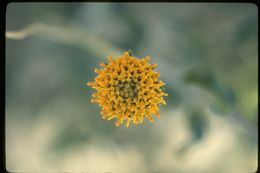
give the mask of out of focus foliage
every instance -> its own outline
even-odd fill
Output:
[[[43,165],[53,163],[59,165],[58,170],[67,170],[63,157],[72,154],[79,148],[92,145],[110,150],[115,146],[120,149],[126,149],[132,147],[142,153],[143,161],[140,170],[150,170],[184,172],[190,172],[189,168],[180,168],[170,162],[156,166],[153,152],[160,151],[160,146],[168,146],[168,132],[181,136],[188,133],[187,142],[175,144],[176,148],[168,148],[174,152],[184,154],[206,140],[214,127],[214,119],[219,118],[234,129],[234,135],[241,141],[246,140],[247,142],[236,143],[239,150],[238,156],[249,156],[255,158],[256,153],[247,155],[251,148],[256,149],[257,141],[257,105],[258,93],[257,76],[258,64],[257,39],[258,35],[257,14],[257,7],[252,4],[236,4],[148,3],[71,3],[67,4],[45,3],[10,3],[7,9],[6,31],[12,31],[19,30],[32,24],[41,24],[43,27],[27,37],[20,40],[6,38],[6,94],[7,144],[7,163],[10,169],[22,171],[31,169],[29,161],[16,165],[20,160],[13,156],[27,151],[26,144],[23,148],[17,149],[15,144],[19,145],[18,137],[14,134],[22,130],[23,134],[35,128],[34,124],[46,118],[55,125],[53,130],[44,150],[45,154],[38,156],[45,158],[38,162],[33,170],[42,170]],[[157,63],[162,79],[166,84],[164,89],[169,95],[166,99],[167,105],[162,108],[161,117],[158,122],[167,120],[168,124],[155,123],[151,125],[147,122],[137,126],[131,125],[128,129],[115,127],[113,122],[108,122],[101,119],[99,107],[90,103],[92,90],[83,83],[93,80],[95,75],[93,70],[101,61],[106,62],[106,55],[120,55],[124,51],[130,49],[138,57],[151,56],[151,61]],[[207,172],[222,167],[222,172],[234,171],[237,163],[230,162],[230,169],[224,169],[229,166],[194,167],[193,172]],[[172,119],[182,115],[185,131],[177,131],[178,127]],[[56,169],[55,165],[49,165],[48,169]],[[223,158],[216,156],[217,164]],[[179,136],[170,136],[172,141]],[[157,155],[163,160],[165,155]],[[185,159],[178,162],[185,164]]]

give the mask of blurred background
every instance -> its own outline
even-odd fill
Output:
[[[207,4],[179,3],[11,3],[7,6],[6,29],[6,165],[8,171],[15,172],[101,172],[132,172],[209,173],[251,173],[257,170],[258,120],[257,114],[258,92],[258,55],[257,46],[258,28],[257,8],[254,4],[244,3]],[[95,76],[94,69],[98,67],[100,62],[107,62],[108,54],[116,57],[130,49],[135,57],[152,56],[150,61],[158,64],[157,70],[161,75],[160,79],[166,83],[165,90],[169,95],[166,99],[168,105],[160,107],[161,118],[155,118],[154,124],[146,120],[142,124],[116,127],[113,120],[105,122],[100,115],[100,106],[90,103],[91,95],[94,91],[84,83],[88,81],[93,81]]]

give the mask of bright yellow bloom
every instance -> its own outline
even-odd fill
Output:
[[[126,126],[127,128],[132,120],[134,124],[142,122],[144,117],[146,117],[152,122],[154,121],[151,114],[156,114],[159,118],[160,116],[158,105],[162,104],[166,104],[165,99],[164,101],[163,97],[168,95],[161,90],[161,86],[165,85],[162,81],[158,80],[160,74],[152,70],[158,65],[156,64],[148,64],[150,57],[146,57],[141,59],[135,58],[137,57],[130,56],[128,52],[125,52],[124,54],[115,59],[108,55],[109,62],[108,64],[100,63],[101,69],[95,69],[95,72],[99,75],[95,78],[95,82],[89,82],[86,84],[98,91],[91,96],[95,97],[90,102],[97,102],[102,107],[101,114],[103,119],[110,120],[117,117],[116,126],[118,126],[123,123],[124,120],[127,120]]]

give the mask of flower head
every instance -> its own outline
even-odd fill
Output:
[[[151,114],[155,114],[160,117],[159,109],[158,105],[162,104],[166,104],[165,99],[164,101],[163,97],[168,95],[161,90],[161,86],[165,85],[162,81],[158,80],[160,74],[153,70],[158,64],[149,64],[148,62],[150,58],[149,55],[141,59],[135,58],[137,57],[130,56],[128,52],[124,52],[124,54],[115,59],[108,55],[109,62],[108,64],[102,63],[99,65],[103,68],[99,69],[95,69],[95,71],[98,75],[93,82],[88,82],[87,85],[98,91],[92,95],[93,97],[91,102],[95,102],[99,104],[102,108],[101,113],[103,119],[110,120],[117,117],[116,126],[118,126],[123,123],[124,120],[127,120],[126,127],[128,127],[131,121],[135,124],[143,122],[144,117],[148,118],[152,122],[154,121]]]

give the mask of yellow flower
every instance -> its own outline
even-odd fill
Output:
[[[115,59],[108,55],[109,62],[108,64],[100,63],[101,69],[95,69],[95,71],[98,75],[93,82],[87,82],[87,85],[92,87],[94,89],[98,91],[92,95],[93,97],[91,102],[96,102],[102,107],[101,114],[103,119],[110,120],[117,117],[116,126],[118,126],[123,123],[124,120],[127,120],[126,126],[127,128],[132,120],[134,124],[142,122],[144,117],[148,118],[152,122],[154,121],[151,114],[156,114],[158,118],[160,115],[158,105],[166,103],[163,97],[168,95],[161,90],[161,86],[165,85],[162,81],[158,80],[160,74],[153,70],[158,64],[149,64],[148,62],[150,58],[149,55],[141,59],[135,58],[137,57],[130,56],[128,52],[124,52],[124,54]]]

